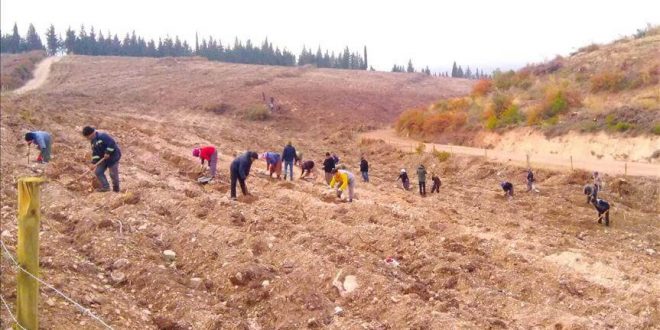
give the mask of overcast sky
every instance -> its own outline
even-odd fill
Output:
[[[649,23],[660,24],[660,0],[629,0],[625,1],[593,0],[515,1],[511,0],[397,1],[336,0],[332,1],[309,1],[279,0],[261,1],[243,0],[225,1],[79,0],[38,1],[34,0],[0,0],[2,34],[7,33],[16,21],[23,37],[29,23],[33,23],[42,36],[51,22],[61,34],[69,25],[77,30],[82,25],[122,35],[133,30],[148,39],[166,35],[179,36],[194,44],[194,35],[219,37],[225,43],[237,37],[259,43],[266,37],[281,47],[286,47],[298,54],[303,45],[339,51],[347,45],[354,50],[362,50],[363,44],[368,47],[369,63],[379,70],[389,70],[394,63],[405,65],[410,58],[417,68],[428,65],[432,68],[446,70],[455,59],[460,65],[491,69],[516,67],[553,58],[557,54],[566,55],[578,48],[593,42],[604,43],[632,33]]]

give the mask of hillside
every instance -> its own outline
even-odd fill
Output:
[[[425,139],[448,140],[463,143],[474,139],[479,131],[489,131],[503,133],[526,126],[543,133],[548,137],[565,135],[569,132],[586,134],[604,132],[621,137],[642,135],[649,136],[660,135],[660,27],[649,27],[633,36],[621,39],[606,45],[588,45],[566,58],[559,56],[549,62],[527,66],[515,72],[496,72],[492,80],[479,81],[475,86],[470,97],[440,100],[427,107],[410,109],[397,120],[397,128],[400,132]]]
[[[26,146],[22,139],[27,129],[44,129],[54,133],[54,161],[44,170],[49,182],[42,188],[41,276],[118,329],[290,329],[313,328],[344,329],[548,328],[561,329],[595,328],[654,329],[660,321],[657,293],[660,289],[659,180],[605,175],[606,188],[600,195],[613,204],[611,227],[598,226],[594,209],[587,205],[580,189],[590,180],[587,172],[536,171],[540,193],[523,193],[523,168],[457,156],[442,161],[432,156],[402,152],[377,140],[358,140],[355,128],[383,125],[394,118],[401,108],[466,91],[470,81],[438,80],[415,75],[265,67],[211,63],[196,60],[68,57],[55,64],[44,87],[19,95],[5,94],[0,101],[1,239],[12,249],[16,241],[16,178],[37,173],[44,168],[26,164]],[[354,203],[339,202],[320,180],[286,182],[267,178],[262,160],[255,162],[247,184],[254,196],[228,200],[228,167],[236,152],[280,150],[288,139],[318,165],[326,151],[336,151],[352,172],[363,153],[371,163],[371,183],[358,182]],[[89,144],[79,133],[87,123],[114,135],[122,149],[121,175],[124,189],[121,194],[90,193],[92,177],[76,180],[88,167]],[[40,317],[44,329],[97,328],[96,323],[45,288],[41,290]],[[402,167],[413,173],[420,162],[442,177],[441,193],[424,198],[400,188],[395,179]],[[219,179],[203,187],[195,183],[199,163],[189,153],[198,143],[217,145],[220,152]],[[282,102],[284,110],[265,121],[244,120],[243,112],[260,101],[262,91]],[[3,256],[0,293],[13,305],[15,298],[15,271]],[[341,295],[333,285],[334,278],[345,281],[347,275],[354,275],[359,286],[351,293]],[[506,201],[498,184],[505,179],[516,184],[516,197]],[[0,310],[1,327],[10,327],[9,314]],[[165,261],[163,250],[176,251],[175,262]],[[396,267],[383,261],[390,256],[400,263]]]
[[[35,67],[35,64],[43,59],[47,55],[42,51],[32,51],[32,52],[16,54],[3,54],[0,57],[0,91],[7,91],[19,88],[32,78],[32,73]]]

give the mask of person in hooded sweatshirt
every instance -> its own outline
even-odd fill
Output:
[[[236,185],[237,181],[240,183],[241,189],[243,195],[249,195],[249,193],[245,182],[249,174],[252,164],[254,160],[258,159],[258,155],[256,152],[248,151],[233,160],[230,166],[230,179],[231,183],[230,196],[232,200],[236,200]]]
[[[441,181],[439,177],[435,174],[437,173],[432,173],[432,183],[433,181],[432,189],[432,193],[439,193],[439,189],[441,185]]]
[[[606,201],[595,197],[591,199],[592,206],[593,205],[594,206],[598,213],[598,224],[602,223],[603,218],[605,221],[605,225],[609,227],[609,216],[610,204]]]
[[[506,197],[511,198],[513,197],[514,191],[513,184],[507,181],[504,181],[500,183],[500,185],[504,192]]]

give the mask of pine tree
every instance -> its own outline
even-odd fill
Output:
[[[69,27],[65,33],[66,37],[64,41],[64,45],[67,54],[76,54],[76,46],[77,40],[75,33],[76,32]]]
[[[451,77],[457,77],[458,75],[458,69],[455,61],[454,60],[451,73]]]
[[[471,79],[472,77],[473,79],[472,74],[472,73],[468,65],[466,72],[465,73],[465,78]]]
[[[56,55],[58,51],[60,46],[60,42],[58,39],[57,34],[56,36],[54,25],[51,24],[46,33],[47,50],[49,55],[52,56]]]
[[[367,48],[365,44],[363,52],[364,60],[364,69],[366,70],[368,66],[368,65]]]
[[[22,51],[22,40],[18,31],[17,24],[15,23],[13,27],[13,32],[8,42],[8,52],[11,53],[17,53]]]
[[[464,77],[464,73],[462,67],[459,65],[457,72],[457,76],[458,78],[462,78]]]
[[[406,71],[409,73],[414,73],[415,71],[415,70],[412,63],[411,59],[409,59],[409,60]]]
[[[44,48],[39,35],[37,33],[35,28],[33,24],[30,24],[27,32],[26,39],[26,43],[25,50],[29,51],[34,50],[40,50],[44,49]]]

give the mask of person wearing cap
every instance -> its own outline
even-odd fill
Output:
[[[249,174],[252,164],[254,160],[258,159],[258,154],[252,151],[248,151],[234,159],[230,166],[230,183],[231,181],[230,197],[232,200],[236,200],[236,187],[237,181],[240,183],[241,189],[243,195],[250,195],[245,182]]]
[[[193,156],[201,158],[201,166],[203,170],[205,167],[205,162],[207,162],[209,167],[210,175],[211,179],[215,177],[217,172],[217,168],[218,154],[217,149],[213,146],[201,146],[203,147],[194,148],[192,152]]]
[[[511,183],[507,181],[504,181],[499,184],[505,193],[505,197],[511,198],[512,196],[513,198],[514,191],[512,183]]]
[[[325,176],[326,183],[329,184],[332,179],[333,176],[332,171],[335,167],[335,161],[334,159],[329,152],[326,152],[326,157],[324,161],[323,162],[323,168]]]
[[[343,192],[348,188],[348,201],[351,203],[354,195],[355,180],[354,176],[351,172],[344,170],[340,170],[336,168],[332,170],[333,177],[330,183],[330,185],[333,189],[337,188],[337,197],[341,198]]]
[[[51,160],[52,144],[52,140],[51,136],[48,132],[42,131],[33,131],[25,134],[25,140],[28,145],[28,149],[30,144],[34,143],[40,152],[36,160],[39,163],[47,163]]]
[[[401,180],[403,187],[405,190],[409,190],[410,188],[410,183],[408,175],[405,169],[401,169],[400,174],[397,179],[397,180]]]
[[[121,152],[119,147],[113,138],[105,132],[99,132],[94,128],[89,126],[85,126],[82,131],[82,135],[89,139],[92,149],[92,157],[91,161],[95,166],[95,174],[102,187],[96,190],[99,192],[106,192],[110,190],[109,184],[105,175],[105,171],[109,169],[110,175],[112,182],[112,188],[114,192],[120,192],[119,169],[119,162],[121,158]]]
[[[296,151],[295,147],[293,147],[291,142],[289,141],[283,150],[282,155],[282,159],[284,163],[284,180],[286,180],[288,174],[291,180],[293,180],[293,166],[296,159]]]
[[[267,171],[269,171],[269,177],[272,177],[273,174],[276,174],[277,179],[280,179],[282,171],[282,160],[279,153],[272,152],[266,152],[261,154],[261,158],[265,160],[267,167]]]
[[[426,194],[426,187],[425,185],[427,172],[423,164],[420,164],[417,170],[418,179],[419,183],[419,192],[421,196],[425,196]]]

